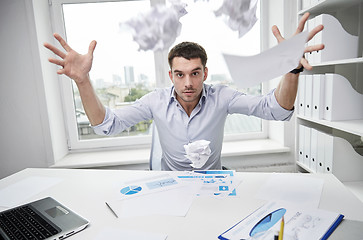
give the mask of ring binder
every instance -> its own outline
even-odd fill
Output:
[[[304,112],[306,117],[311,117],[312,115],[312,107],[313,89],[313,79],[312,75],[306,75],[305,78],[305,98],[304,103],[305,101],[305,107]]]
[[[313,77],[313,97],[312,103],[313,101],[312,108],[312,118],[315,119],[323,119],[324,109],[325,81],[325,75],[321,74],[314,74]]]

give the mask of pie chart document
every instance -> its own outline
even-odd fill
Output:
[[[160,175],[144,178],[135,179],[115,185],[116,198],[107,202],[120,218],[140,216],[155,215],[186,216],[187,213],[194,199],[202,186],[202,181],[194,182],[186,182],[181,180],[176,176],[166,173],[158,174]]]
[[[177,178],[171,175],[163,173],[159,175],[145,178],[141,178],[128,181],[121,184],[117,186],[117,200],[125,200],[130,198],[139,197],[148,194],[159,192],[168,191],[172,189],[178,188],[187,185]]]
[[[149,194],[139,195],[139,197],[128,198],[124,200],[117,200],[108,202],[112,208],[117,214],[119,218],[137,217],[144,216],[157,215],[170,216],[185,217],[189,210],[200,189],[200,185],[194,183],[192,184],[180,184],[180,187],[176,188],[169,188],[169,190],[163,191],[159,191]],[[138,191],[136,190],[131,190],[130,188],[130,192]],[[138,195],[138,193],[136,193],[131,196]]]

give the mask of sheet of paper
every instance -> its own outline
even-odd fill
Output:
[[[233,170],[196,170],[195,173],[200,173],[208,175],[214,175],[225,174],[229,175],[229,179],[228,188],[229,193],[228,194],[224,194],[226,193],[224,188],[222,184],[222,188],[219,188],[219,192],[217,192],[216,196],[237,196],[237,192],[236,189],[238,186],[242,181],[242,180],[235,177],[235,171]]]
[[[7,207],[13,207],[18,205],[22,203],[28,199],[53,186],[61,182],[63,179],[47,177],[39,176],[33,176],[24,179],[20,181],[6,187],[0,190],[0,206]]]
[[[281,219],[283,215],[285,220],[283,240],[294,240],[298,239],[301,240],[320,239],[329,230],[331,225],[339,218],[340,214],[333,212],[310,208],[302,208],[298,205],[288,205],[276,202],[267,202],[266,204],[259,208],[244,219],[239,222],[234,226],[221,235],[225,239],[252,239],[269,240],[274,239],[274,235],[276,235],[280,229]]]
[[[232,181],[230,176],[225,174],[212,174],[214,175],[209,175],[193,176],[193,178],[189,177],[181,176],[179,177],[185,181],[193,181],[194,183],[198,182],[202,182],[202,186],[198,192],[198,196],[205,196],[222,197],[227,196],[231,193],[232,189]]]
[[[160,192],[145,195],[135,198],[124,200],[117,200],[109,201],[110,206],[117,214],[121,218],[133,217],[140,216],[157,215],[180,216],[186,216],[186,215],[196,196],[201,186],[200,184],[185,184],[181,187]]]
[[[239,56],[227,54],[223,54],[226,63],[233,81],[238,87],[243,88],[251,87],[283,75],[294,69],[298,66],[299,62],[303,55],[308,35],[307,30],[289,39],[284,41],[276,46],[257,55],[251,56]]]
[[[167,235],[166,234],[162,234],[146,232],[135,231],[108,227],[103,229],[98,233],[94,239],[95,240],[117,240],[122,239],[129,240],[163,240],[167,239]]]
[[[306,177],[302,175],[288,174],[273,174],[261,187],[256,197],[262,199],[272,201],[283,201],[288,202],[292,204],[298,204],[301,206],[305,205],[308,206],[318,208],[322,191],[324,180],[316,178]]]
[[[176,178],[169,174],[162,174],[146,178],[140,178],[131,180],[115,186],[115,193],[117,193],[116,198],[119,200],[125,200],[131,198],[139,197],[148,194],[165,191],[176,188],[181,187],[183,184]]]
[[[179,172],[175,175],[182,181],[185,182],[201,182],[202,185],[197,195],[200,196],[225,197],[230,196],[237,196],[236,187],[242,182],[238,179],[234,178],[234,170],[212,170],[196,171],[191,172]]]

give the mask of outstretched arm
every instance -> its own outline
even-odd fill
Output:
[[[74,80],[79,90],[83,106],[90,122],[92,126],[102,123],[105,116],[105,109],[96,94],[93,88],[90,80],[89,73],[91,69],[93,60],[93,53],[95,49],[96,45],[96,41],[92,41],[89,46],[89,49],[87,54],[82,55],[73,50],[59,34],[55,33],[54,36],[61,45],[64,48],[65,52],[48,43],[44,43],[44,46],[58,56],[60,58],[49,58],[49,62],[50,62],[61,67],[57,72],[59,74],[64,74],[70,78]]]
[[[297,94],[298,84],[298,80],[299,74],[287,73],[283,77],[279,83],[275,91],[275,96],[278,103],[284,108],[290,110],[293,108],[295,100]],[[298,27],[294,35],[298,34],[304,30],[304,26],[309,17],[310,13],[305,13],[302,17],[298,25]],[[308,42],[319,32],[323,30],[323,25],[319,25],[309,32],[308,37]],[[309,52],[321,50],[325,47],[323,44],[317,44],[319,45],[309,46],[305,48],[304,53]],[[281,35],[279,30],[277,26],[273,26],[272,31],[278,42],[279,43],[285,40]],[[304,67],[306,69],[311,71],[312,67],[304,57],[300,61],[298,68]]]

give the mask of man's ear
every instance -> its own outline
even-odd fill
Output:
[[[208,69],[206,66],[204,69],[204,77],[203,82],[207,79],[208,75]]]
[[[174,84],[172,72],[173,71],[169,70],[169,77],[172,83]]]

